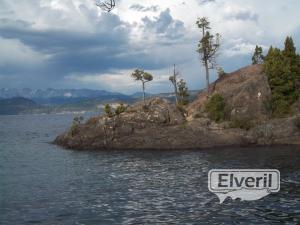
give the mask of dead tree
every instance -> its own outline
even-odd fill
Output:
[[[171,82],[174,87],[174,92],[175,96],[176,106],[178,103],[178,91],[177,82],[178,72],[176,70],[176,66],[174,63],[174,68],[173,75],[169,77],[169,81]]]
[[[109,1],[103,0],[105,1],[99,0],[101,1],[96,1],[96,6],[97,6],[103,10],[107,12],[108,12],[112,11],[115,6],[115,0],[111,0]]]

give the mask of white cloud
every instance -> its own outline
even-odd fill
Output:
[[[18,40],[16,39],[5,39],[0,37],[0,47],[2,54],[0,54],[0,66],[9,65],[23,64],[26,67],[31,66],[38,65],[44,60],[48,57],[46,56],[45,56],[25,45]]]
[[[271,45],[277,46],[283,43],[285,36],[299,33],[300,24],[299,13],[300,2],[296,0],[269,0],[265,1],[257,0],[191,0],[187,1],[177,0],[168,1],[154,0],[127,0],[117,1],[117,7],[109,14],[104,13],[96,7],[93,0],[34,0],[22,1],[0,0],[0,28],[5,25],[5,29],[0,33],[0,74],[2,78],[1,83],[5,85],[5,75],[3,71],[19,66],[24,67],[22,74],[29,73],[35,78],[43,74],[50,77],[51,71],[37,70],[35,75],[33,70],[26,70],[26,66],[42,67],[49,58],[48,54],[49,48],[54,56],[58,56],[59,61],[51,67],[44,67],[50,70],[54,68],[55,79],[56,83],[48,83],[44,85],[53,85],[59,83],[70,86],[76,83],[76,87],[96,87],[113,90],[121,89],[125,91],[139,90],[139,85],[129,77],[132,67],[144,67],[152,70],[157,80],[148,86],[150,90],[155,92],[169,90],[167,75],[171,70],[173,63],[177,63],[192,89],[203,87],[203,71],[196,52],[196,48],[200,33],[195,24],[196,18],[204,16],[209,17],[213,33],[222,33],[222,53],[218,61],[232,65],[231,61],[238,59],[239,63],[234,63],[235,69],[250,62],[249,57],[257,44],[266,48]],[[300,47],[300,41],[295,39],[296,46]],[[21,78],[15,73],[16,80]],[[118,71],[111,74],[106,71]],[[3,68],[3,64],[11,66]],[[13,28],[18,30],[14,33]],[[227,65],[220,65],[226,68]]]

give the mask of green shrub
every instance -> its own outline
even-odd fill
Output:
[[[126,108],[122,102],[116,109],[115,112],[116,115],[120,115],[121,113],[125,112]]]
[[[209,100],[206,105],[205,108],[205,110],[208,114],[209,118],[215,121],[216,122],[220,122],[225,120],[226,114],[226,106],[224,98],[219,94],[214,94]]]
[[[217,70],[218,78],[221,78],[226,75],[226,74],[222,67],[218,67]]]
[[[80,117],[75,117],[73,120],[72,126],[70,130],[71,134],[71,136],[73,136],[79,133],[79,125],[84,121],[84,117],[82,116],[78,116]]]
[[[272,115],[275,117],[282,117],[290,113],[291,111],[291,103],[283,99],[272,99],[271,103],[272,105]]]
[[[77,124],[75,125],[80,124],[84,121],[84,117],[82,116],[78,116],[80,117],[75,117],[73,120],[73,124]]]
[[[111,117],[113,115],[111,106],[108,104],[106,104],[104,108],[104,111],[107,116]]]

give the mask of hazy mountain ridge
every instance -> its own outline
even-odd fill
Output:
[[[111,103],[133,103],[140,100],[142,97],[142,92],[137,92],[131,95],[127,95],[116,92],[110,92],[102,90],[80,89],[50,89],[43,90],[39,89],[35,90],[27,88],[19,89],[12,89],[2,88],[0,91],[0,100],[5,100],[0,104],[1,108],[0,114],[7,115],[37,113],[57,113],[69,111],[71,112],[78,111],[96,111],[102,108],[104,104]],[[146,93],[146,98],[155,97],[162,97],[174,102],[175,98],[174,93],[164,93],[156,94]],[[190,91],[190,98],[193,100],[199,91]],[[33,104],[28,104],[29,101]]]
[[[7,98],[22,97],[30,99],[39,99],[60,98],[95,98],[105,96],[126,96],[126,95],[116,92],[110,92],[102,90],[80,89],[55,89],[49,88],[44,90],[40,89],[36,89],[36,90],[28,88],[19,89],[15,89],[1,88],[0,91],[0,98]]]

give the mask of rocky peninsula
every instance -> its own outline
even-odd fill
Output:
[[[291,144],[300,145],[300,101],[294,103],[291,114],[280,118],[272,118],[267,106],[272,94],[268,81],[262,65],[251,65],[235,72],[224,75],[210,85],[210,94],[223,96],[225,106],[224,113],[226,119],[219,121],[213,120],[207,111],[207,105],[209,100],[205,91],[199,93],[198,97],[184,109],[178,107],[173,103],[161,98],[155,98],[146,100],[147,108],[143,107],[143,101],[127,107],[124,112],[116,116],[104,115],[92,118],[83,124],[74,124],[70,130],[56,138],[54,143],[67,148],[81,150],[134,149],[138,150],[149,149],[193,149],[223,146],[234,146]]]

